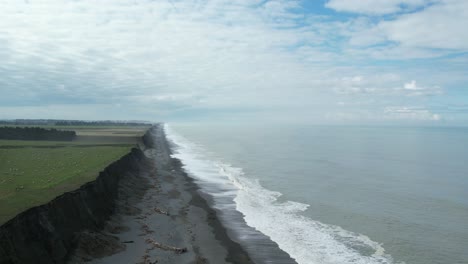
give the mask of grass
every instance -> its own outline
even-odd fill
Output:
[[[137,143],[136,138],[143,133],[139,132],[127,137],[123,141],[121,136],[102,135],[98,137],[86,136],[79,136],[77,140],[72,142],[44,141],[26,141],[0,140],[0,224],[4,223],[19,213],[31,207],[44,204],[62,193],[76,189],[84,183],[94,180],[106,166],[124,155]]]

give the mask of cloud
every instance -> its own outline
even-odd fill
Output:
[[[408,82],[403,85],[403,89],[409,97],[410,96],[429,96],[438,95],[442,94],[442,90],[439,86],[427,87],[417,85],[416,80],[411,80],[413,81]]]
[[[353,94],[372,93],[376,92],[378,89],[375,82],[372,85],[372,81],[369,81],[369,79],[364,79],[364,77],[359,75],[355,76],[349,77],[344,77],[337,81],[334,85],[335,92],[342,94]]]
[[[256,89],[260,92],[272,86],[272,79],[297,80],[295,74],[281,71],[279,65],[293,64],[293,56],[281,51],[282,47],[294,44],[298,36],[289,31],[276,29],[277,20],[294,19],[287,10],[293,7],[289,1],[268,2],[257,9],[251,7],[256,3],[248,1],[227,2],[217,1],[186,2],[144,1],[134,4],[130,1],[121,1],[114,4],[101,4],[94,1],[65,2],[57,1],[47,1],[43,4],[32,3],[27,4],[14,1],[5,6],[2,16],[0,37],[8,40],[9,57],[5,63],[11,71],[24,72],[24,65],[35,65],[42,72],[39,80],[35,76],[37,86],[46,87],[61,79],[85,79],[90,81],[74,91],[79,93],[79,97],[95,97],[98,89],[103,95],[108,93],[121,98],[134,95],[156,97],[161,93],[186,93],[192,90],[207,94],[214,94],[237,87],[245,86],[254,79],[261,78],[263,82],[257,82]],[[6,89],[13,89],[22,84],[12,81],[5,85]],[[291,65],[291,69],[300,67],[300,65]],[[29,88],[36,92],[38,88]]]
[[[411,82],[407,83],[404,84],[404,88],[408,90],[421,90],[422,88],[416,86],[416,81],[412,80]]]
[[[87,107],[103,114],[135,119],[169,119],[182,116],[195,118],[210,111],[236,115],[242,112],[244,116],[267,112],[284,113],[285,117],[294,115],[308,120],[311,112],[318,119],[334,112],[335,102],[342,102],[340,107],[359,116],[365,115],[359,109],[364,106],[369,116],[381,115],[381,105],[399,105],[402,97],[416,104],[424,104],[422,96],[407,96],[421,94],[443,96],[439,87],[449,90],[466,83],[464,58],[453,61],[429,61],[434,57],[450,54],[452,60],[459,58],[450,52],[431,49],[441,47],[463,50],[466,44],[466,34],[461,31],[465,7],[461,0],[429,1],[373,1],[364,6],[361,1],[328,1],[327,6],[338,11],[355,12],[357,16],[331,16],[306,8],[302,1],[278,0],[271,1],[225,0],[178,1],[160,0],[77,1],[45,0],[41,2],[6,0],[0,3],[0,106],[4,118],[36,116],[75,117],[80,112],[85,119],[98,117],[90,111],[76,111],[81,107]],[[424,80],[424,85],[415,82],[414,89],[404,89],[405,80]],[[427,33],[431,21],[442,25],[440,31]],[[390,16],[361,16],[360,14],[385,14]],[[352,119],[346,112],[341,117]],[[452,20],[458,20],[460,25],[455,25]],[[416,57],[422,61],[410,61]]]
[[[399,44],[403,46],[421,48],[461,50],[468,51],[468,32],[465,27],[468,22],[468,2],[463,0],[446,0],[431,6],[419,12],[403,15],[393,20],[381,22],[377,27],[384,32],[388,40]]]
[[[405,11],[410,11],[416,8],[421,7],[433,1],[429,0],[329,0],[325,6],[340,12],[345,12],[365,14],[376,15],[388,14],[400,12]]]
[[[388,59],[399,55],[402,58],[423,58],[447,55],[456,52],[464,52],[468,51],[468,32],[463,25],[468,24],[468,2],[463,0],[442,0],[440,1],[435,1],[430,5],[421,10],[409,13],[398,14],[389,18],[380,18],[375,21],[370,20],[366,20],[366,24],[358,28],[351,29],[349,43],[354,46],[365,47],[380,46],[371,51],[377,56]]]
[[[432,113],[427,109],[419,107],[385,107],[384,111],[386,118],[394,120],[406,120],[429,121],[438,121],[442,120],[441,115],[436,113]]]
[[[374,74],[369,74],[363,75],[363,74],[347,77],[349,76],[343,77],[332,84],[336,93],[341,94],[352,94],[356,95],[361,94],[365,94],[385,96],[392,95],[400,95],[395,88],[396,84],[400,82],[402,77],[397,74],[393,73],[376,73]]]

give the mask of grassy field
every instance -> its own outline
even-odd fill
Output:
[[[20,212],[34,206],[42,204],[67,191],[73,190],[85,183],[94,180],[102,169],[128,152],[133,147],[137,145],[139,138],[147,128],[138,128],[134,129],[124,128],[100,128],[72,129],[68,127],[61,127],[66,130],[75,130],[78,135],[77,139],[71,142],[45,141],[30,141],[0,140],[0,225]]]

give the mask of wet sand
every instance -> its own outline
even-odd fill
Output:
[[[253,263],[239,244],[231,240],[217,217],[215,212],[200,195],[197,187],[182,169],[179,160],[170,157],[170,150],[161,125],[151,129],[152,136],[145,150],[145,154],[149,159],[139,172],[124,179],[120,185],[117,212],[108,223],[106,228],[101,234],[82,234],[80,244],[70,263],[118,264],[143,263]]]

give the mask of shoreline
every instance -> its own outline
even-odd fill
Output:
[[[171,156],[172,150],[161,123],[150,128],[141,139],[139,147],[104,169],[96,180],[88,183],[74,191],[66,193],[43,205],[32,208],[20,214],[0,228],[0,264],[35,263],[66,263],[121,264],[136,263],[141,264],[164,263],[230,263],[234,264],[269,263],[276,256],[288,263],[296,263],[267,237],[245,244],[221,216],[222,212],[215,208],[213,199],[202,191],[201,187],[186,173],[180,160]],[[247,226],[239,212],[233,223]],[[263,249],[263,255],[271,253],[270,258],[264,258],[254,252]],[[256,243],[268,245],[267,251]],[[23,238],[18,243],[18,237]]]
[[[165,126],[164,133],[169,144],[174,147],[171,154],[183,165],[183,173],[188,180],[196,186],[197,193],[216,217],[218,223],[229,240],[233,241],[241,246],[249,256],[254,263],[285,264],[297,264],[297,262],[285,251],[279,247],[278,243],[274,241],[269,237],[247,224],[244,218],[244,214],[237,210],[235,200],[237,191],[224,185],[226,184],[230,186],[231,182],[226,178],[224,183],[216,182],[219,180],[218,176],[211,174],[216,172],[192,170],[192,165],[201,162],[201,166],[210,165],[203,163],[206,161],[194,161],[190,159],[194,157],[191,152],[187,152],[186,143],[178,140],[172,133],[167,131]],[[186,155],[190,156],[188,163],[183,164]],[[204,178],[208,175],[214,176],[211,180]]]
[[[104,264],[117,263],[201,263],[243,263],[247,264],[254,263],[241,245],[231,239],[217,216],[215,211],[199,193],[199,188],[185,172],[180,161],[171,157],[171,151],[161,124],[150,129],[143,139],[146,148],[144,152],[149,162],[141,171],[139,176],[123,180],[119,189],[119,199],[116,214],[111,217],[104,230],[104,236],[112,236],[117,243],[98,254],[88,263]],[[88,240],[77,249],[70,263],[83,263],[86,255]]]

